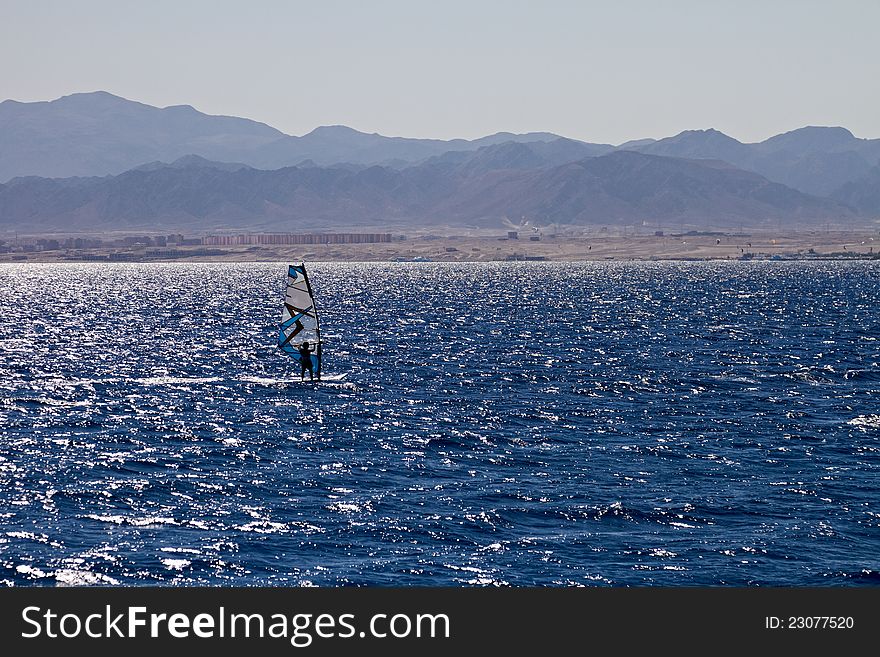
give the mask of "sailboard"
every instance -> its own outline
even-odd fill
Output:
[[[316,378],[321,379],[322,355],[322,345],[318,315],[311,286],[304,263],[298,265],[289,265],[288,269],[281,324],[278,339],[278,346],[300,364],[302,357],[298,348],[306,340],[314,351],[311,355],[312,368]]]

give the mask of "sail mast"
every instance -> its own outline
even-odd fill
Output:
[[[307,271],[306,270],[304,262],[302,262],[301,265],[307,290],[309,295],[313,301],[313,311],[315,323],[315,332],[317,343],[315,355],[317,356],[317,370],[316,375],[320,380],[322,363],[322,342],[320,334],[320,326],[319,317],[316,304],[314,304],[314,297]]]

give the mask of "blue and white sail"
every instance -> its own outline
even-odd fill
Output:
[[[279,347],[300,363],[301,357],[298,347],[307,340],[313,352],[311,356],[313,368],[316,375],[320,378],[322,347],[318,315],[311,287],[304,264],[297,265],[289,265],[287,278],[283,312],[278,341]]]

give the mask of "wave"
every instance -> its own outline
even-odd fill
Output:
[[[854,369],[846,371],[844,378],[848,380],[852,380],[857,379],[863,381],[880,381],[880,368],[873,368],[869,369]]]
[[[857,584],[869,585],[873,586],[880,585],[880,571],[866,568],[859,571],[851,572],[843,572],[825,573],[825,577],[844,579]]]
[[[149,527],[167,525],[179,525],[180,523],[173,518],[169,517],[155,516],[148,516],[139,518],[120,515],[105,515],[89,514],[83,517],[93,520],[106,523],[118,525],[128,525],[138,527]]]
[[[869,415],[864,415],[858,416],[847,421],[847,424],[866,429],[880,429],[880,415],[876,414],[871,414]]]
[[[151,377],[135,378],[131,381],[144,385],[182,385],[200,383],[212,383],[220,381],[221,377],[184,377],[158,376],[156,377]]]
[[[57,586],[95,586],[120,585],[119,580],[104,574],[86,570],[70,568],[61,568],[54,570],[47,570],[24,564],[16,566],[16,572],[30,580],[37,580],[54,578]]]

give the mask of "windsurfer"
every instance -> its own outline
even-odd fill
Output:
[[[314,370],[311,356],[313,352],[307,340],[299,347],[298,352],[300,356],[301,372],[301,380],[304,380],[304,376],[307,369],[310,376],[310,380],[314,380]]]

